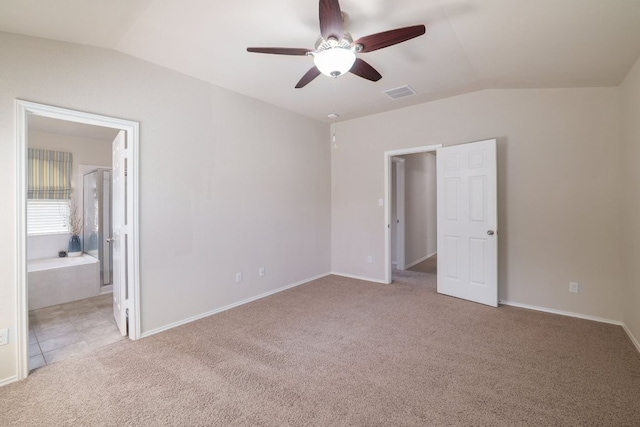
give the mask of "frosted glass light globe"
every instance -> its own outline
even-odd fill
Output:
[[[349,71],[352,67],[356,59],[355,53],[348,49],[339,47],[335,47],[316,53],[314,56],[314,63],[315,65],[321,73],[328,76],[337,77]]]

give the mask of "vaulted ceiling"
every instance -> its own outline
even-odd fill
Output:
[[[113,49],[319,120],[327,120],[327,114],[336,111],[343,120],[485,88],[538,88],[618,86],[640,54],[640,0],[340,0],[347,29],[355,38],[403,26],[426,24],[426,35],[382,50],[360,55],[384,76],[376,83],[348,74],[336,79],[320,76],[303,89],[294,89],[295,84],[312,65],[312,59],[304,56],[282,56],[247,53],[247,46],[268,46],[312,48],[319,35],[318,18],[318,0],[247,0],[237,1],[204,0],[3,0],[0,4],[0,31],[15,33]],[[409,84],[418,94],[398,100],[389,99],[382,91]]]

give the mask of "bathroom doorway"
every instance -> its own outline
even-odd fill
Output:
[[[18,247],[19,267],[18,287],[17,370],[20,380],[29,374],[29,356],[41,342],[30,328],[30,316],[33,323],[55,324],[59,333],[68,328],[72,335],[56,337],[41,329],[41,338],[49,338],[41,354],[50,347],[75,341],[76,346],[70,345],[66,353],[89,348],[84,338],[96,348],[105,343],[116,342],[122,335],[134,340],[140,337],[139,305],[138,230],[138,123],[124,120],[17,100],[18,202]],[[118,177],[113,193],[111,211],[117,219],[113,229],[103,229],[99,236],[85,236],[85,247],[89,251],[78,253],[70,242],[66,255],[64,250],[56,251],[56,256],[49,256],[53,247],[58,248],[63,242],[52,242],[55,238],[41,239],[39,247],[33,247],[33,236],[27,236],[27,199],[27,178],[27,159],[35,154],[30,149],[44,133],[53,141],[57,125],[63,134],[88,132],[92,139],[103,139],[107,146],[95,150],[103,155],[91,158],[84,149],[84,159],[77,156],[73,177],[76,201],[68,205],[77,207],[83,203],[79,202],[83,176],[96,170],[117,169]],[[77,269],[77,273],[63,275],[63,283],[70,287],[61,301],[59,293],[48,299],[48,307],[42,306],[43,302],[33,298],[33,289],[50,280],[38,281],[37,275],[32,276],[33,258],[42,258],[34,264],[47,264],[51,270],[70,271],[68,267]],[[85,227],[93,219],[103,221],[102,215],[90,210],[88,214],[82,213],[80,220]],[[118,248],[113,260],[103,252],[103,239]],[[111,320],[115,329],[110,336],[100,337],[95,335],[108,326],[107,320]],[[49,359],[54,361],[66,352],[50,350]],[[82,283],[74,285],[67,277],[82,278]],[[62,152],[49,152],[50,157],[58,159]],[[66,262],[63,269],[50,265]],[[92,238],[101,249],[91,247]],[[96,189],[103,186],[103,182],[96,182]],[[104,282],[105,278],[113,278],[111,283]],[[63,145],[74,137],[66,137]],[[112,261],[116,268],[112,270],[109,266]],[[46,158],[48,154],[35,153]],[[30,313],[39,304],[40,309]],[[100,192],[100,199],[107,198]]]

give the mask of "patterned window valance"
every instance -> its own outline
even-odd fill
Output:
[[[72,153],[29,148],[28,151],[28,199],[71,199]]]

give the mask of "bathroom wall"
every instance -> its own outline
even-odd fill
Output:
[[[33,130],[29,128],[28,139],[28,147],[57,151],[69,152],[73,153],[72,176],[72,186],[73,190],[72,197],[76,202],[80,215],[82,214],[82,179],[78,165],[90,165],[109,166],[112,162],[112,151],[110,142],[99,140]],[[29,236],[27,240],[27,260],[53,257],[57,256],[59,251],[67,250],[70,234],[62,234]]]

